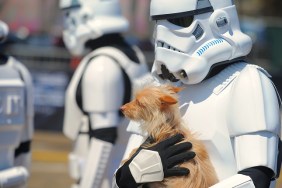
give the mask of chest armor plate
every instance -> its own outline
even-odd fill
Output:
[[[231,66],[216,76],[196,85],[188,85],[187,88],[180,93],[180,109],[183,119],[190,130],[196,135],[198,139],[202,140],[208,150],[210,158],[215,168],[219,179],[223,179],[228,177],[237,173],[237,169],[232,144],[232,139],[229,133],[226,113],[228,110],[228,106],[232,99],[230,97],[233,81],[239,74],[241,67],[233,67]]]

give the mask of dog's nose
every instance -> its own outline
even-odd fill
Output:
[[[120,110],[123,111],[125,110],[125,106],[124,105],[120,107]]]

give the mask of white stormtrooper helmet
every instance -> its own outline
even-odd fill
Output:
[[[7,24],[1,21],[0,22],[0,42],[4,42],[9,32],[9,28],[8,28]]]
[[[236,8],[232,0],[151,0],[150,12],[152,20],[156,21],[154,37],[155,43],[155,60],[152,72],[156,78],[167,79],[174,82],[180,81],[186,84],[195,84],[200,82],[205,79],[212,67],[223,63],[227,63],[231,60],[245,56],[250,52],[252,45],[251,38],[241,32]]]
[[[119,0],[60,0],[60,8],[64,14],[64,24],[63,39],[67,47],[73,55],[82,55],[86,53],[85,43],[89,40],[98,38],[105,34],[121,32],[128,30],[128,21],[122,16],[120,7]]]

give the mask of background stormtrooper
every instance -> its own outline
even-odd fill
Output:
[[[154,36],[155,44],[155,60],[152,72],[158,83],[169,82],[185,88],[180,94],[180,108],[184,120],[192,131],[197,132],[206,146],[220,181],[212,188],[242,187],[247,188],[264,188],[275,185],[275,180],[279,175],[281,160],[279,151],[280,145],[280,121],[279,96],[273,84],[269,78],[270,76],[263,68],[245,63],[244,58],[251,50],[252,42],[248,36],[241,32],[235,5],[232,0],[176,0],[172,1],[152,0],[150,10],[151,17],[156,23]],[[144,149],[140,148],[135,156],[142,155],[144,157],[133,157],[117,171],[115,178],[118,187],[136,187],[144,182],[161,181],[164,177],[186,175],[189,171],[170,166],[164,153],[171,149],[158,145],[154,148]],[[178,163],[191,158],[186,152],[170,156],[170,160],[178,158]],[[129,143],[128,151],[143,141],[139,135]],[[140,131],[136,125],[130,124],[128,129],[140,135]],[[163,142],[174,144],[182,139],[173,137]],[[152,151],[160,156],[148,161],[143,160],[152,155]]]
[[[78,183],[72,187],[91,188],[106,187],[111,187],[113,174],[119,163],[125,150],[129,135],[125,130],[128,122],[123,118],[119,110],[120,106],[130,100],[132,88],[135,81],[140,77],[145,76],[148,72],[144,57],[138,48],[130,46],[120,34],[128,29],[128,22],[121,14],[120,6],[118,0],[109,0],[105,1],[95,0],[82,0],[80,1],[60,0],[60,7],[64,14],[64,18],[65,28],[63,34],[63,38],[67,47],[73,55],[80,56],[84,56],[74,74],[66,92],[66,98],[64,124],[63,131],[66,136],[73,140],[74,144],[73,151],[69,156],[70,174]]]
[[[33,135],[33,117],[34,113],[33,106],[33,93],[32,80],[29,72],[23,65],[14,58],[0,53],[0,184],[2,188],[19,187],[25,187],[29,174],[29,169],[31,161],[31,155],[30,146]],[[0,21],[0,42],[3,42],[8,34],[8,27],[4,22]]]

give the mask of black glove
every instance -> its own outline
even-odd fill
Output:
[[[254,167],[248,168],[238,172],[238,174],[241,174],[249,176],[252,180],[256,188],[267,188],[270,186],[271,180],[274,175],[274,172],[270,168],[261,166],[256,166],[258,167]]]
[[[184,176],[189,174],[189,169],[180,167],[174,167],[177,165],[184,162],[192,159],[195,157],[195,153],[191,151],[187,151],[192,148],[192,143],[188,142],[177,144],[183,140],[183,135],[179,134],[166,139],[159,143],[153,146],[148,148],[142,147],[148,143],[152,143],[152,139],[149,138],[140,146],[135,154],[119,169],[116,175],[116,182],[120,188],[133,188],[138,186],[130,172],[129,165],[134,158],[143,149],[151,150],[153,151],[157,151],[160,155],[163,167],[164,177],[179,176]]]

